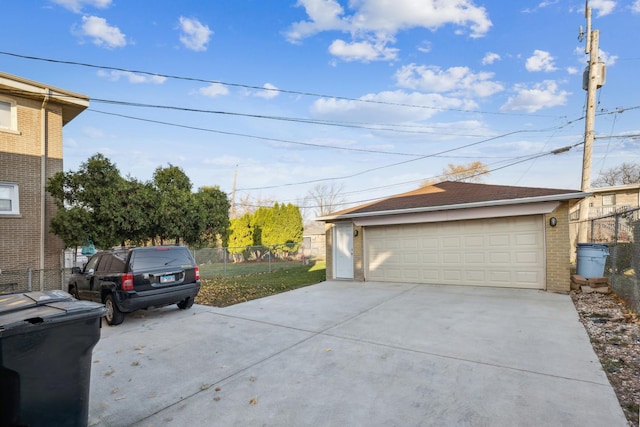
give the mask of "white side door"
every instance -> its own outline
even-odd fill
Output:
[[[334,278],[339,279],[354,279],[353,253],[353,228],[352,223],[337,223],[334,229]]]

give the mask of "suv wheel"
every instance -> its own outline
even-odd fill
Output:
[[[106,295],[104,303],[107,310],[105,317],[108,324],[112,326],[118,325],[122,323],[124,319],[124,313],[119,310],[115,302],[114,298],[112,294]]]
[[[194,302],[194,298],[190,297],[188,297],[183,300],[177,303],[178,308],[182,310],[188,309],[191,308]]]

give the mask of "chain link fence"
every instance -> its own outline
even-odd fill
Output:
[[[588,236],[590,242],[608,244],[609,252],[605,265],[605,272],[610,282],[613,292],[626,302],[628,306],[636,312],[640,314],[640,207],[616,212],[606,216],[591,220]]]
[[[66,274],[65,269],[47,269],[41,270],[30,268],[19,270],[2,270],[0,273],[0,294],[30,292],[34,291],[67,290],[63,286]]]
[[[300,243],[288,243],[284,244],[237,247],[223,247],[192,249],[193,254],[200,269],[200,276],[205,279],[210,278],[225,277],[261,273],[267,273],[294,265],[308,264],[312,261],[305,254],[304,244]]]
[[[306,242],[269,245],[238,247],[190,248],[199,267],[201,278],[208,279],[262,273],[268,273],[296,265],[306,265],[311,264],[318,260],[324,260],[324,251],[316,250]],[[0,294],[56,290],[67,290],[67,282],[73,266],[83,267],[88,258],[77,254],[75,249],[67,249],[61,260],[66,268],[40,270],[32,268],[28,268],[20,270],[0,270]]]

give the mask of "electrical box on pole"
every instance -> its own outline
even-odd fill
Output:
[[[595,84],[597,89],[601,88],[606,82],[606,65],[602,62],[597,62],[594,67],[594,74]],[[582,84],[583,90],[588,91],[589,87],[590,68],[588,65],[583,72],[583,82]]]

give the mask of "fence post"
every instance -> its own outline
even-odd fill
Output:
[[[228,252],[228,248],[224,247],[226,248],[223,248],[223,254],[224,262],[223,260],[224,268],[223,272],[225,278],[227,275],[227,264]]]
[[[614,231],[613,242],[614,247],[613,248],[613,252],[611,256],[611,264],[612,268],[611,279],[611,286],[613,290],[615,287],[617,263],[618,242],[619,224],[619,217],[621,216],[617,213],[615,213]]]
[[[271,247],[268,247],[268,272],[271,273]]]
[[[61,267],[60,274],[60,288],[61,290],[65,290],[65,251],[63,249],[60,256],[60,264],[62,268]]]
[[[30,293],[33,289],[33,282],[32,284],[33,278],[33,270],[30,266],[27,270],[28,286],[28,290]]]

